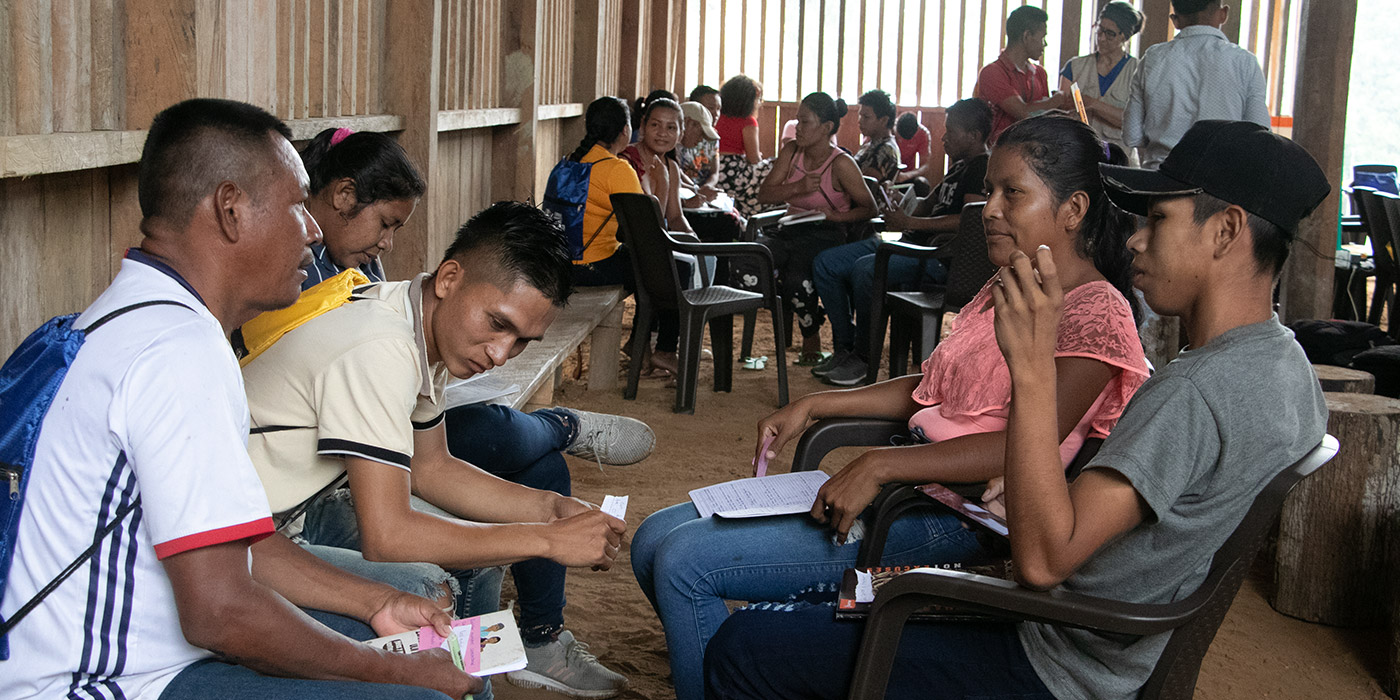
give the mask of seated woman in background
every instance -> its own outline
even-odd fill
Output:
[[[899,149],[901,170],[894,179],[895,184],[910,182],[914,183],[916,194],[921,197],[927,196],[930,189],[931,178],[935,175],[932,161],[931,134],[914,113],[906,112],[898,117],[895,128],[896,142]]]
[[[676,103],[678,100],[675,94],[665,89],[654,89],[646,97],[638,99],[631,107],[631,122],[632,130],[631,143],[636,143],[641,136],[642,117],[650,104],[659,99],[666,99]]]
[[[1095,25],[1096,49],[1094,53],[1070,59],[1061,71],[1060,90],[1069,94],[1071,83],[1078,83],[1091,125],[1101,140],[1123,146],[1122,129],[1124,109],[1128,101],[1138,59],[1126,53],[1127,41],[1141,30],[1144,16],[1127,2],[1116,0],[1104,6]]]
[[[758,422],[758,448],[770,460],[818,418],[856,416],[908,421],[913,445],[869,450],[843,468],[821,488],[809,514],[746,520],[700,519],[692,503],[677,505],[652,514],[636,531],[631,548],[633,571],[664,625],[678,700],[701,698],[703,649],[729,614],[724,600],[781,601],[811,583],[834,585],[856,560],[858,538],[848,536],[854,523],[887,482],[977,483],[998,477],[1003,471],[1010,386],[1009,370],[997,347],[990,301],[994,278],[958,315],[950,332],[916,374],[856,389],[821,392],[804,397]],[[1002,135],[987,170],[988,202],[983,213],[989,258],[1005,267],[1016,250],[1032,254],[1041,246],[1050,247],[1066,291],[1056,350],[1060,454],[1067,465],[1086,438],[1106,436],[1148,371],[1135,326],[1127,241],[1133,221],[1109,202],[1097,171],[1106,151],[1091,129],[1075,119],[1037,116],[1015,124]],[[963,560],[981,551],[976,536],[955,516],[921,509],[898,519],[888,533],[884,565],[920,565]]]
[[[882,90],[869,90],[858,98],[859,110],[859,128],[864,141],[855,158],[862,176],[871,177],[882,183],[892,181],[900,170],[900,152],[893,135],[896,117],[896,108],[889,94]]]
[[[682,180],[676,152],[682,129],[682,112],[675,100],[659,97],[649,100],[640,120],[641,131],[634,143],[621,151],[619,157],[629,163],[637,173],[644,192],[655,197],[661,205],[667,231],[694,233],[681,211],[680,191]]]
[[[620,98],[605,96],[590,103],[585,114],[585,134],[579,145],[566,159],[592,165],[582,226],[583,250],[581,258],[575,261],[573,280],[576,287],[622,285],[628,293],[635,293],[635,282],[628,254],[617,237],[618,224],[610,197],[613,193],[644,193],[643,187],[634,168],[617,155],[629,146],[632,132],[628,107]],[[678,317],[673,313],[659,313],[657,349],[661,359],[633,358],[633,362],[652,362],[664,373],[674,373],[675,355],[679,334]],[[632,344],[630,339],[623,349],[630,350]],[[670,358],[671,367],[663,365]]]
[[[819,331],[823,318],[812,277],[812,262],[819,252],[847,242],[849,224],[864,222],[876,215],[875,202],[861,175],[855,159],[829,142],[847,111],[846,104],[822,92],[813,92],[800,102],[796,139],[781,150],[772,170],[759,189],[758,200],[766,204],[786,204],[790,215],[819,214],[819,219],[803,223],[778,226],[757,239],[772,251],[785,302],[792,308],[803,336],[802,352],[798,364],[809,365],[821,361]],[[742,280],[746,288],[756,286],[757,278]]]
[[[721,114],[714,127],[719,136],[718,150],[720,176],[717,186],[733,198],[737,213],[746,218],[763,211],[757,198],[758,189],[772,164],[763,160],[759,144],[757,112],[763,103],[761,84],[745,75],[736,75],[725,82],[720,89]]]
[[[713,127],[711,114],[701,103],[692,101],[679,105],[683,117],[680,141],[677,147],[677,157],[682,173],[688,181],[689,188],[696,194],[682,204],[687,207],[699,207],[713,200],[719,192],[715,187],[718,177],[718,134]]]

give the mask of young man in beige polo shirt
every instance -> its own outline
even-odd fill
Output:
[[[319,552],[331,547],[359,551],[368,562],[430,562],[451,570],[473,570],[542,557],[567,566],[611,567],[626,525],[580,500],[507,482],[449,455],[443,420],[443,391],[450,376],[465,378],[504,363],[544,334],[571,291],[570,260],[558,226],[532,206],[504,201],[485,210],[463,225],[436,271],[408,281],[383,283],[360,289],[352,302],[321,315],[286,334],[243,369],[254,426],[249,449],[275,513],[287,514],[305,506],[305,517],[288,525]],[[609,697],[625,687],[625,679],[601,666],[567,631],[559,630],[544,643],[526,647],[534,671],[525,680],[578,697]],[[458,601],[458,614],[475,614],[498,606],[499,570],[480,575]],[[348,474],[349,490],[334,491],[341,474]]]

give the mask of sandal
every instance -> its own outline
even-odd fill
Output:
[[[820,363],[830,357],[832,353],[826,352],[812,352],[801,352],[794,364],[796,366],[814,366]]]

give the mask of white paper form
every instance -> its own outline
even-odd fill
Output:
[[[629,499],[629,496],[619,496],[606,495],[602,503],[600,508],[603,512],[616,518],[625,521],[625,517]]]
[[[729,518],[758,517],[809,512],[821,485],[831,477],[822,471],[804,471],[760,477],[742,479],[692,490],[689,494],[701,517],[719,516]]]

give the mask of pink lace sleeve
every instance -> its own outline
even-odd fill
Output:
[[[1105,388],[1090,427],[1090,436],[1105,437],[1115,424],[1132,395],[1148,376],[1145,356],[1129,304],[1121,293],[1108,282],[1091,282],[1074,289],[1065,298],[1055,357],[1082,357],[1100,361],[1120,369]]]

